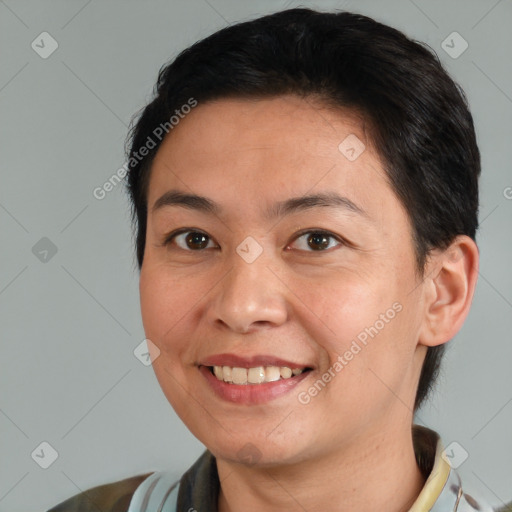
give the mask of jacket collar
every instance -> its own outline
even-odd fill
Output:
[[[491,507],[475,500],[463,492],[459,476],[450,463],[439,436],[435,431],[419,425],[413,425],[412,429],[414,450],[418,466],[426,479],[425,485],[408,512],[494,512]],[[149,493],[144,492],[144,501],[151,500],[155,503],[162,503],[167,502],[167,496],[174,490],[177,494],[177,510],[207,510],[211,512],[218,512],[217,508],[220,485],[215,457],[207,449],[188,471],[181,478],[178,489],[170,472],[154,473],[145,483]],[[157,510],[163,511],[168,509],[161,506]]]

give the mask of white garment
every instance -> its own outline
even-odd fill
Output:
[[[136,490],[132,498],[128,512],[176,512],[179,483],[176,479],[175,474],[170,472],[160,471],[162,472],[155,472],[143,481]]]

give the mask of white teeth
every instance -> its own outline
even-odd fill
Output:
[[[280,376],[285,379],[288,378],[290,378],[292,375],[292,371],[290,368],[286,367],[280,367]]]
[[[267,382],[271,382],[279,380],[281,376],[280,375],[280,368],[275,366],[270,366],[272,367],[267,367],[265,372],[266,376],[266,380]]]
[[[216,368],[222,368],[222,372],[219,378],[219,376],[216,377],[220,380],[224,380],[226,382],[232,382],[232,371],[231,367],[225,366],[223,367],[213,367]]]
[[[247,376],[248,374],[247,369],[243,368],[234,367],[233,369],[232,367],[232,380],[233,384],[247,384]]]
[[[266,382],[273,382],[282,379],[287,379],[302,373],[305,369],[296,368],[292,369],[288,367],[280,367],[274,366],[246,368],[223,366],[213,366],[213,372],[217,379],[226,382],[240,385],[251,384],[258,384]]]
[[[265,381],[265,368],[261,367],[256,367],[254,368],[250,368],[248,371],[248,375],[247,379],[249,383],[253,384],[257,384]]]

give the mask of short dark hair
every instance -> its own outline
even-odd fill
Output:
[[[127,187],[132,206],[132,219],[136,241],[136,255],[140,270],[144,256],[147,215],[147,193],[152,161],[162,140],[154,136],[156,126],[169,126],[170,117],[192,98],[199,103],[226,98],[267,98],[287,94],[320,98],[326,106],[347,109],[363,116],[369,137],[381,159],[391,187],[406,210],[412,225],[418,275],[424,278],[425,264],[431,249],[446,249],[458,234],[463,234],[475,239],[478,222],[478,180],[480,173],[480,157],[472,118],[464,93],[443,68],[436,54],[426,44],[410,39],[400,31],[360,14],[340,11],[325,13],[306,8],[293,8],[226,27],[187,48],[160,70],[152,101],[134,119],[127,141],[127,154],[129,166]],[[445,344],[428,348],[419,381],[414,408],[418,408],[429,394],[438,375]],[[150,138],[154,143],[146,156],[134,158],[140,147],[147,146]]]

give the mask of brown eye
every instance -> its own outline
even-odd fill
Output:
[[[298,236],[294,243],[298,244],[300,250],[312,252],[322,252],[333,247],[337,245],[343,245],[342,241],[337,237],[331,233],[318,231],[311,231]]]
[[[177,233],[171,236],[167,239],[166,244],[169,244],[173,241],[175,241],[176,245],[182,249],[196,251],[201,250],[207,248],[210,238],[205,234],[201,232],[195,231],[184,231],[186,232]]]
[[[329,244],[329,239],[330,237],[323,234],[321,234],[315,233],[308,237],[308,244],[311,248],[315,250],[328,248]]]

